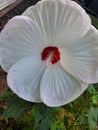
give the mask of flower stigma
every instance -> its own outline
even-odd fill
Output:
[[[42,52],[41,55],[42,62],[43,61],[45,61],[47,66],[49,66],[56,63],[60,60],[60,53],[58,48],[53,46],[47,46],[49,47],[45,47]]]

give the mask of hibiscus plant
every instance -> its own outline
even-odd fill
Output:
[[[33,122],[34,128],[30,126],[29,130],[34,130],[32,129],[41,130],[49,130],[47,129],[56,130],[74,130],[74,125],[77,126],[79,120],[79,123],[85,125],[85,123],[89,124],[89,128],[93,129],[96,128],[97,121],[98,115],[98,101],[97,103],[98,95],[97,89],[98,77],[98,30],[91,24],[91,20],[89,16],[82,7],[75,2],[70,0],[42,0],[35,5],[30,7],[20,16],[16,16],[9,21],[1,32],[0,37],[0,64],[4,71],[8,73],[7,76],[7,82],[9,87],[16,95],[11,94],[12,98],[8,105],[8,109],[5,110],[4,115],[5,117],[16,117],[27,110],[28,110],[24,116],[25,117],[29,114],[35,118],[33,119],[29,118],[27,122]],[[14,110],[14,116],[10,112]],[[88,112],[84,109],[88,107]],[[63,116],[59,115],[63,113]],[[67,117],[71,117],[71,120]],[[20,109],[22,111],[17,111]],[[88,116],[88,123],[87,121]]]

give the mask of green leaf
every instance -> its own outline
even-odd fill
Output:
[[[53,121],[55,122],[51,122],[50,129],[51,130],[65,130],[65,128],[64,123],[60,120],[62,119],[58,118]],[[66,126],[66,128],[67,128],[67,127]]]
[[[86,116],[81,114],[82,115],[79,115],[80,120],[82,124],[85,124],[86,122]]]
[[[49,130],[49,121],[47,116],[46,119],[45,117],[42,121],[41,119],[41,122],[36,129],[37,130]]]
[[[15,95],[13,96],[12,97],[7,106],[5,112],[4,110],[3,117],[6,118],[13,118],[18,117],[22,114],[27,110],[33,107],[33,103],[28,102],[24,100],[23,100],[17,96]]]
[[[96,107],[90,107],[88,113],[88,119],[89,125],[91,130],[96,128],[98,120],[98,108]]]
[[[50,121],[51,117],[51,114],[50,109],[52,108],[49,108],[43,104],[41,103],[39,104],[37,104],[35,108],[34,114],[35,122],[35,129],[38,130],[48,130],[49,128]]]
[[[95,89],[94,85],[90,84],[87,89],[87,90],[90,94],[94,94],[96,92]]]
[[[92,103],[97,104],[98,102],[98,92],[95,92],[97,93],[93,95],[92,98]]]
[[[32,124],[34,122],[34,117],[33,119],[34,112],[34,108],[31,109],[24,114],[21,119],[23,123],[28,123]],[[30,123],[31,121],[32,123]]]
[[[98,19],[95,17],[91,15],[92,23],[98,30]]]
[[[51,128],[52,122],[54,125],[54,121],[56,117],[55,117],[57,113],[61,111],[61,107],[53,107],[55,108],[47,107],[45,104],[41,103],[40,104],[36,104],[35,111],[34,111],[35,125],[35,129],[38,130],[49,130],[50,126]]]
[[[64,116],[64,125],[67,126],[69,125],[68,118],[67,116]]]
[[[2,94],[0,95],[0,99],[3,99],[12,95],[14,93],[9,89],[7,90]]]

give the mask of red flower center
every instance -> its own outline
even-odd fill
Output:
[[[46,62],[48,65],[57,63],[60,59],[60,53],[57,47],[49,46],[47,47],[45,47],[42,52],[41,55],[41,57],[42,61],[46,61]]]

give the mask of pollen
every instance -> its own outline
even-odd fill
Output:
[[[58,48],[53,46],[47,46],[49,47],[45,47],[42,52],[41,55],[41,56],[42,61],[45,61],[47,65],[51,65],[57,63],[60,59],[60,53]]]

